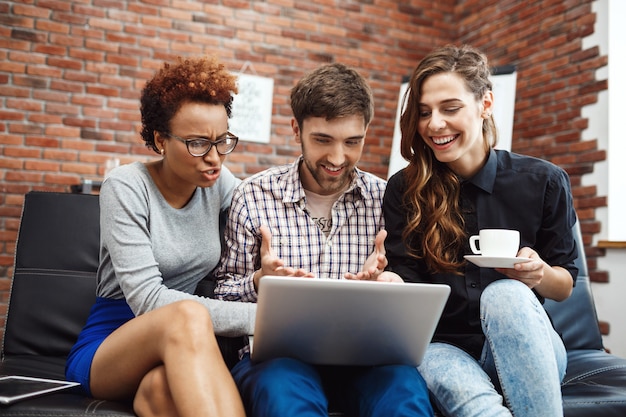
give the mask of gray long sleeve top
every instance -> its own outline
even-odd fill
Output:
[[[230,205],[233,189],[240,182],[224,165],[216,185],[206,188],[197,188],[189,203],[179,210],[170,206],[157,188],[144,164],[137,162],[114,169],[103,183],[100,192],[101,225],[100,262],[97,277],[97,296],[116,299],[125,298],[133,312],[138,315],[179,300],[192,299],[203,303],[210,312],[216,334],[228,336],[253,334],[256,305],[251,303],[229,302],[193,295],[196,286],[217,264],[220,254],[219,213]]]

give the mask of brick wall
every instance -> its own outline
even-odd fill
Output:
[[[230,0],[184,1],[170,0],[123,1],[107,0],[28,0],[0,2],[0,318],[4,315],[12,271],[14,248],[24,194],[31,190],[67,191],[82,178],[98,178],[103,174],[105,161],[114,156],[124,163],[153,157],[139,139],[138,95],[143,84],[162,63],[179,55],[215,54],[235,72],[248,62],[257,74],[275,79],[271,139],[269,144],[243,143],[228,158],[229,167],[241,178],[275,164],[290,161],[300,152],[290,133],[288,95],[292,84],[305,72],[325,62],[338,61],[355,67],[369,79],[375,93],[376,111],[360,167],[386,177],[401,77],[410,73],[419,59],[435,46],[451,42],[473,44],[488,53],[493,65],[516,65],[519,72],[513,143],[514,150],[555,161],[570,173],[587,245],[598,228],[594,209],[607,203],[592,187],[581,187],[580,176],[592,170],[595,162],[606,158],[593,141],[581,142],[581,131],[588,122],[581,117],[581,107],[595,101],[597,92],[607,88],[606,81],[595,81],[594,71],[607,62],[596,49],[583,50],[581,39],[595,29],[590,0],[558,1],[445,0],[437,2],[422,0],[403,1],[385,0],[278,0],[256,1]],[[590,268],[594,269],[596,252],[588,247]],[[595,270],[594,276],[602,280],[603,273]]]

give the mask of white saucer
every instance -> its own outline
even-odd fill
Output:
[[[465,255],[464,258],[471,262],[480,267],[499,268],[514,268],[514,264],[519,263],[523,263],[531,261],[531,258],[517,257],[490,257],[479,255]]]

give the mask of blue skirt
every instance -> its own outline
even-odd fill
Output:
[[[82,388],[87,395],[91,396],[90,383],[90,371],[92,362],[96,351],[107,336],[135,316],[124,298],[119,300],[97,297],[95,303],[92,307],[87,322],[83,328],[69,354],[66,363],[65,374],[68,381],[80,382]]]

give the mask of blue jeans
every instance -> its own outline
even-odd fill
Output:
[[[426,356],[419,368],[440,410],[447,416],[461,417],[478,416],[554,417],[563,416],[561,389],[560,384],[565,374],[567,359],[565,348],[561,339],[554,329],[543,307],[529,288],[521,282],[509,278],[492,282],[483,292],[480,302],[481,324],[486,339],[480,362],[459,348],[445,343],[432,343],[427,350]]]
[[[308,417],[312,416],[327,417],[329,405],[342,411],[348,415],[356,417],[432,416],[433,414],[426,385],[416,368],[407,366],[351,367],[310,365],[295,359],[287,358],[280,358],[253,364],[247,354],[231,371],[241,394],[248,417],[268,417],[287,416]]]

